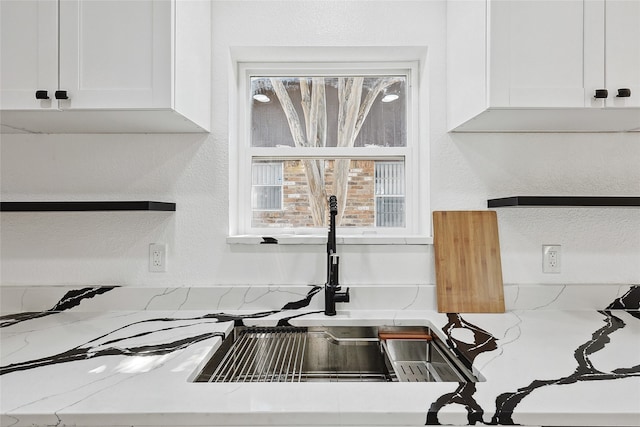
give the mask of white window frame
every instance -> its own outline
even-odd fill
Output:
[[[237,166],[236,180],[231,173],[230,186],[232,205],[230,212],[230,236],[292,236],[326,236],[326,228],[294,228],[282,227],[256,228],[251,226],[252,213],[251,206],[251,158],[281,160],[307,158],[346,158],[362,160],[405,160],[405,178],[406,228],[376,227],[339,227],[338,235],[365,236],[369,239],[376,236],[417,237],[420,245],[431,243],[426,237],[430,228],[427,185],[428,167],[419,168],[422,163],[428,165],[428,146],[425,142],[425,120],[421,120],[421,104],[425,104],[426,90],[420,88],[419,77],[424,73],[419,60],[413,61],[370,62],[304,62],[300,63],[284,62],[237,62],[235,99],[238,115],[235,139],[231,138],[231,157],[230,170]],[[251,116],[250,77],[255,76],[280,76],[303,75],[344,76],[350,75],[395,75],[407,76],[407,147],[301,148],[297,146],[293,157],[291,147],[277,147],[271,148],[251,147]],[[239,243],[238,239],[230,238],[231,243]],[[371,155],[376,149],[380,154]],[[409,243],[405,238],[404,243]]]

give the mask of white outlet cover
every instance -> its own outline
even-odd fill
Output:
[[[554,244],[552,245],[542,245],[542,265],[543,273],[561,273],[561,245]]]
[[[149,244],[149,272],[166,272],[167,256],[167,244]]]

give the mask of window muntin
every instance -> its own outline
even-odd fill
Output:
[[[239,168],[238,183],[238,231],[243,234],[282,233],[309,234],[323,233],[326,226],[326,196],[337,193],[338,199],[346,199],[340,211],[339,225],[345,234],[374,233],[378,234],[409,235],[420,231],[421,221],[418,214],[424,203],[419,200],[418,180],[422,173],[418,170],[419,154],[416,125],[419,121],[417,114],[417,63],[404,63],[402,68],[372,63],[354,64],[348,69],[339,64],[306,64],[298,69],[299,64],[258,64],[241,63],[239,69],[243,78],[240,82],[241,93],[245,93],[240,102],[243,120],[239,121],[241,141],[238,151]],[[343,125],[341,130],[334,128],[348,116],[328,118],[339,113],[340,106],[328,106],[326,123],[318,129],[316,118],[309,107],[314,103],[302,105],[303,96],[299,87],[301,79],[306,80],[308,99],[313,100],[313,87],[320,77],[324,79],[325,103],[339,98],[338,89],[331,86],[342,77],[342,83],[352,84],[349,79],[360,78],[362,83],[360,107],[365,105],[367,87],[377,79],[393,79],[393,83],[400,87],[398,98],[391,102],[381,102],[392,90],[381,90],[372,98],[377,105],[358,109],[360,122],[351,120],[351,127]],[[352,186],[351,182],[355,162],[363,161],[379,162],[390,161],[403,163],[404,195],[375,195],[375,167],[371,168],[370,183],[370,200],[358,208],[367,211],[371,217],[367,222],[355,223],[357,215],[350,213]],[[245,193],[252,178],[247,172],[256,161],[283,161],[282,211],[257,211],[252,209],[252,198]],[[287,176],[287,162],[316,163],[316,175],[321,177],[321,185],[304,185],[291,194],[297,196],[295,209],[286,195],[291,181]],[[296,120],[292,121],[285,112],[281,100],[265,82],[273,85],[272,78],[281,78],[282,86],[295,86],[293,93],[285,98],[284,106],[295,112]],[[324,177],[332,174],[331,169],[336,162],[343,164],[345,185],[342,191]],[[306,211],[307,219],[305,223],[293,221],[289,218],[277,218],[293,210]],[[359,127],[352,145],[344,136],[351,129]],[[315,211],[320,220],[309,227],[309,211]],[[313,198],[305,187],[321,188]],[[255,99],[254,95],[261,97],[263,102]],[[292,135],[297,131],[297,139]],[[272,217],[265,222],[264,217]]]

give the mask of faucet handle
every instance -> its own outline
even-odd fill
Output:
[[[347,288],[345,292],[337,292],[335,295],[335,299],[334,297],[335,302],[340,302],[345,303],[350,302],[350,288]]]

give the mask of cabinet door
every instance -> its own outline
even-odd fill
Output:
[[[609,97],[607,101],[607,106],[618,107],[640,107],[640,0],[606,0],[605,5],[606,10],[605,37],[605,53],[606,85],[609,91]],[[631,90],[631,97],[616,97],[619,88],[626,88]]]
[[[57,37],[58,7],[58,0],[0,0],[0,108],[5,110],[44,109],[57,108],[57,103],[54,99],[54,94],[58,84],[58,41]],[[36,99],[36,90],[46,90],[50,100]]]
[[[119,109],[134,108],[138,109],[169,108],[172,103],[171,59],[172,51],[172,2],[168,0],[90,0],[65,0],[60,3],[60,89],[68,91],[69,100],[59,102],[62,109]]]
[[[489,14],[490,80],[490,106],[495,107],[584,107],[585,92],[583,74],[584,59],[583,54],[584,41],[583,0],[511,0],[509,1],[491,1]]]

